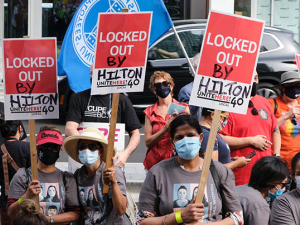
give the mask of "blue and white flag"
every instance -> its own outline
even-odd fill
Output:
[[[123,8],[129,9],[129,12],[153,11],[151,31],[149,46],[150,46],[162,35],[173,26],[173,24],[162,0],[84,0],[77,10],[69,26],[64,38],[60,54],[58,60],[58,75],[67,75],[69,84],[72,90],[76,93],[87,89],[91,87],[89,72],[89,68],[94,59],[94,55],[96,42],[97,22],[99,12],[121,12]]]

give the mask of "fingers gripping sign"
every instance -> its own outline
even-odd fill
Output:
[[[41,186],[39,185],[39,181],[37,180],[33,180],[28,186],[27,190],[23,197],[23,199],[32,199],[36,196],[41,192]]]
[[[103,171],[103,175],[104,183],[108,185],[110,184],[117,183],[116,174],[114,162],[114,158],[111,158],[111,167],[108,168]]]

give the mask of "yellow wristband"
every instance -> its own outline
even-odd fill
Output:
[[[176,221],[178,224],[183,223],[183,221],[181,215],[181,211],[177,211],[176,213],[175,211],[175,217]]]
[[[22,200],[22,196],[18,199],[18,203],[21,204]]]

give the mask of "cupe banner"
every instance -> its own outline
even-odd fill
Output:
[[[149,41],[152,16],[152,12],[143,12],[139,13],[99,13],[98,22],[97,40],[96,47],[92,83],[92,95],[112,93],[133,92],[139,92],[143,91],[145,78],[146,64]]]
[[[47,118],[52,119],[59,118],[58,94],[57,79],[57,71],[56,38],[31,39],[27,38],[25,39],[3,39],[3,53],[5,94],[4,98],[5,114],[5,120],[22,120],[43,119]]]
[[[200,55],[200,60],[195,78],[190,100],[190,104],[193,105],[243,114],[246,114],[252,87],[252,83],[254,75],[264,28],[264,21],[241,16],[234,15],[211,11],[209,17]]]

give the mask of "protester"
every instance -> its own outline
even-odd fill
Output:
[[[40,128],[40,131],[37,136],[37,149],[38,161],[37,165],[38,173],[38,180],[31,180],[32,176],[31,168],[28,169],[22,168],[18,171],[11,182],[9,195],[7,204],[8,214],[13,217],[20,209],[20,203],[26,199],[32,199],[40,194],[41,190],[44,190],[43,196],[47,200],[44,202],[40,202],[40,206],[42,206],[46,215],[47,220],[51,223],[58,224],[65,223],[70,223],[78,220],[80,213],[79,203],[77,198],[74,198],[77,194],[76,182],[72,173],[63,172],[54,166],[59,157],[62,150],[62,146],[63,142],[62,133],[58,128],[45,125]],[[52,214],[56,212],[56,216]]]
[[[228,122],[224,128],[219,133],[228,144],[231,150],[231,157],[244,157],[256,151],[256,155],[251,158],[251,162],[247,165],[241,168],[236,168],[233,170],[237,186],[249,183],[250,176],[252,167],[256,161],[265,156],[269,156],[273,154],[280,155],[280,142],[281,142],[279,130],[277,126],[277,120],[269,103],[265,98],[256,94],[258,85],[258,76],[256,72],[253,82],[249,104],[246,115],[235,113],[229,113]]]
[[[4,121],[3,116],[0,120],[0,125],[1,135],[5,142],[1,144],[0,159],[0,184],[1,188],[0,203],[1,225],[11,224],[11,220],[7,213],[6,209],[6,205],[9,191],[9,185],[14,176],[18,169],[22,167],[26,168],[30,167],[31,163],[30,154],[30,145],[28,142],[20,141],[23,131],[19,120],[15,121]]]
[[[268,196],[273,199],[280,195],[285,191],[285,187],[289,171],[285,161],[278,157],[272,156],[267,156],[257,161],[252,168],[251,173],[249,184],[242,185],[237,187],[238,196],[243,209],[244,221],[244,225],[252,225],[256,224],[263,225],[268,225],[270,217],[270,209],[269,205],[265,199]]]
[[[131,224],[127,216],[125,215],[127,203],[126,192],[126,186],[124,174],[118,166],[115,167],[113,157],[112,160],[112,166],[105,170],[106,163],[107,145],[108,143],[101,131],[95,128],[87,128],[79,135],[74,135],[65,139],[64,146],[69,156],[74,160],[84,165],[80,169],[75,172],[77,182],[78,190],[86,190],[85,193],[89,193],[89,190],[93,189],[94,196],[97,201],[97,205],[93,204],[86,205],[90,199],[88,195],[84,195],[85,204],[82,204],[82,199],[80,198],[81,205],[84,209],[84,218],[87,220],[91,219],[95,224],[102,224],[102,222],[106,220],[106,224]],[[102,194],[104,183],[109,185],[109,194]],[[93,211],[92,219],[89,215],[89,210]],[[114,148],[114,156],[116,152],[116,148]],[[83,220],[80,224],[84,224]]]
[[[24,199],[20,204],[20,211],[13,222],[12,225],[48,225],[50,224],[45,216],[41,213],[39,208],[37,204],[33,200],[29,199]]]
[[[172,114],[168,114],[168,110],[171,104],[172,103],[183,106],[185,107],[184,112],[189,114],[189,106],[184,103],[180,103],[173,98],[173,89],[175,85],[173,80],[170,74],[163,71],[156,71],[150,78],[149,89],[157,96],[158,100],[155,104],[146,108],[144,112],[145,116],[145,143],[148,149],[143,163],[147,171],[154,165],[159,162],[163,160],[171,157],[173,152],[173,147],[170,139],[169,128],[170,124],[178,114],[177,110]]]
[[[111,108],[112,94],[100,95],[91,95],[91,89],[89,89],[75,94],[71,101],[71,103],[66,120],[67,121],[65,131],[65,136],[79,135],[78,128],[81,122],[97,122],[108,123],[110,120],[111,112]],[[122,152],[120,148],[119,150],[120,152],[114,157],[118,159],[116,163],[117,166],[122,167],[124,166],[128,158],[134,151],[137,147],[140,142],[140,134],[139,129],[141,126],[135,111],[129,99],[124,95],[120,94],[119,98],[119,102],[117,118],[117,123],[124,123],[126,131],[129,133],[130,139],[126,147]],[[93,63],[90,68],[90,75],[92,80]]]
[[[230,155],[230,149],[227,143],[223,140],[221,136],[217,134],[215,142],[213,154],[212,155],[212,159],[220,162],[226,166],[230,169],[239,168],[244,166],[248,164],[251,160],[252,159],[247,159],[244,157],[236,157],[231,160]],[[202,108],[202,117],[200,123],[202,129],[203,135],[203,141],[201,142],[201,146],[202,152],[205,152],[208,143],[209,135],[213,118],[214,113],[213,109],[206,108]],[[224,116],[222,113],[220,119],[222,120]]]
[[[183,102],[189,104],[190,97],[192,90],[194,82],[193,80],[192,82],[191,82],[180,89],[178,96],[178,101]],[[196,106],[192,106],[191,104],[190,109],[191,115],[193,115],[197,117],[198,121],[202,120],[201,119],[202,113],[202,107]],[[196,72],[199,63],[200,57],[200,53],[199,53],[195,55],[191,61],[191,63],[195,72]],[[189,68],[191,74],[194,76],[194,73],[193,73],[191,68]]]
[[[200,146],[203,136],[198,120],[194,117],[190,115],[181,115],[174,119],[170,126],[170,133],[172,141],[178,156],[167,159],[157,164],[150,169],[143,184],[139,198],[139,216],[141,217],[140,224],[176,224],[180,223],[191,224],[202,224],[198,220],[207,223],[217,224],[216,221],[222,221],[222,224],[243,224],[242,210],[237,195],[234,182],[234,177],[232,171],[218,162],[214,161],[217,178],[220,183],[221,193],[218,193],[213,174],[209,171],[204,197],[204,203],[194,203],[192,196],[196,192],[195,187],[197,187],[200,179],[204,160],[199,157]],[[192,202],[183,208],[177,208],[174,214],[174,203],[178,198],[178,190],[182,185],[186,191],[185,198]]]
[[[271,225],[299,225],[300,223],[300,153],[297,153],[292,160],[291,164],[292,168],[292,173],[293,179],[297,185],[296,189],[293,190],[289,192],[285,193],[277,198],[276,199],[273,204],[272,209],[270,224]]]
[[[290,169],[291,169],[291,161],[294,156],[300,151],[300,131],[299,127],[300,123],[300,77],[298,72],[291,71],[293,72],[286,72],[281,75],[281,84],[277,86],[281,91],[282,95],[272,99],[268,99],[273,109],[275,116],[278,120],[278,126],[280,131],[281,137],[281,143],[280,156],[286,160]]]

